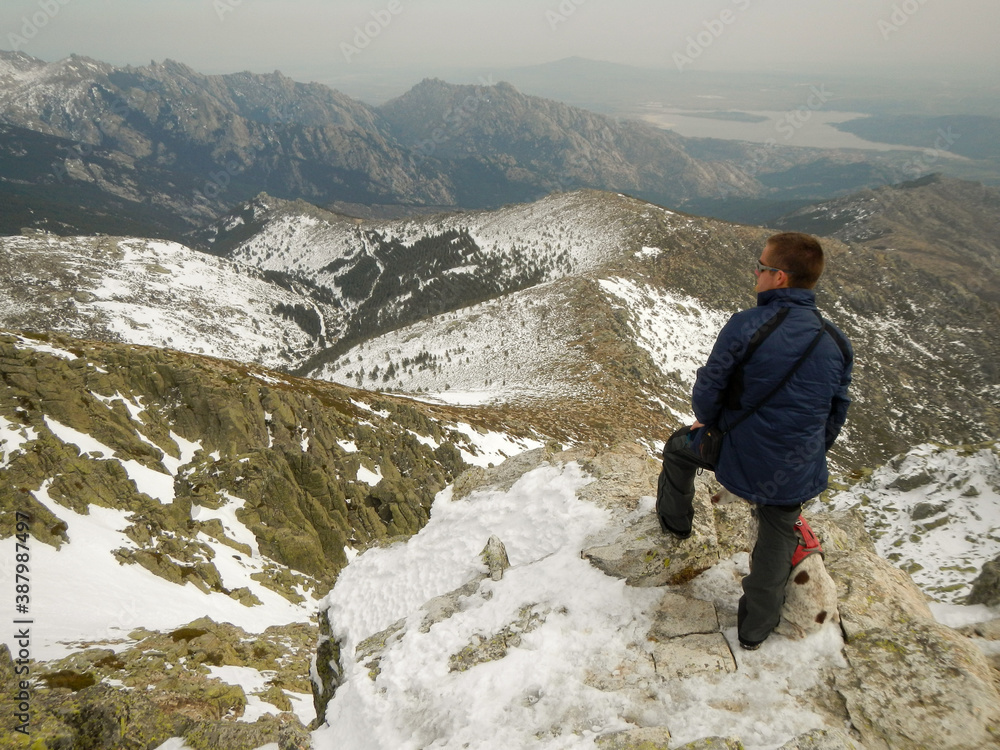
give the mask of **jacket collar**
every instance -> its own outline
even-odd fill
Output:
[[[757,306],[798,307],[805,307],[816,308],[815,293],[813,289],[795,288],[779,288],[757,293]]]

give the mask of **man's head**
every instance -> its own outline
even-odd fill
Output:
[[[803,233],[787,232],[774,235],[769,238],[759,260],[759,265],[767,268],[756,271],[757,277],[756,292],[779,288],[795,287],[811,289],[815,286],[824,269],[824,259],[822,247],[816,238]]]

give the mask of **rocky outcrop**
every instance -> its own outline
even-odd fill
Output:
[[[908,576],[878,556],[858,514],[815,511],[806,515],[824,547],[824,557],[812,554],[809,570],[836,588],[836,616],[822,617],[809,632],[799,628],[780,629],[773,639],[799,638],[822,631],[842,642],[843,663],[824,667],[813,688],[796,691],[797,709],[824,718],[822,725],[783,744],[782,750],[886,750],[928,748],[970,750],[999,746],[1000,699],[995,671],[972,639],[934,621],[925,598]],[[613,521],[580,553],[598,569],[635,587],[663,591],[649,611],[647,630],[615,670],[592,669],[587,684],[601,691],[614,691],[636,727],[596,738],[598,748],[695,750],[744,747],[739,737],[708,737],[683,745],[671,744],[671,727],[643,723],[644,708],[660,694],[693,679],[714,684],[739,670],[764,668],[735,654],[725,634],[736,626],[735,599],[706,598],[699,575],[711,569],[725,570],[749,550],[754,532],[744,503],[712,504],[714,483],[703,477],[697,481],[695,534],[684,542],[665,537],[643,517],[641,498],[650,499],[658,465],[638,449],[621,447],[607,452],[579,448],[557,454],[540,450],[494,470],[469,472],[455,483],[462,496],[481,489],[501,490],[540,462],[578,461],[595,479],[578,493],[611,511]],[[481,584],[483,576],[424,606],[422,616],[404,619],[360,644],[354,655],[339,654],[366,666],[370,680],[378,680],[381,655],[402,638],[414,638],[466,608],[462,602],[489,595]],[[520,639],[556,615],[541,601],[449,657],[450,669],[476,669],[478,664],[500,661],[520,645]],[[1000,629],[977,628],[976,637],[997,637]]]
[[[980,574],[973,583],[972,589],[967,599],[967,604],[982,604],[993,607],[1000,604],[1000,556],[984,564]]]
[[[197,535],[204,534],[248,556],[250,543],[275,564],[258,574],[262,583],[293,600],[303,587],[321,596],[347,561],[345,548],[362,549],[380,539],[412,534],[425,523],[432,498],[464,465],[457,448],[440,426],[412,407],[386,399],[370,408],[343,387],[269,374],[246,366],[160,350],[89,343],[47,335],[32,338],[0,334],[0,416],[26,436],[19,450],[11,451],[0,473],[0,535],[11,535],[15,508],[30,515],[33,538],[57,547],[67,541],[58,506],[84,512],[91,504],[130,511],[133,523],[126,532],[135,544],[114,553],[123,564],[138,564],[173,582],[189,581],[206,591],[223,590],[211,552]],[[147,469],[173,487],[155,499],[129,475],[129,461]],[[211,511],[235,505],[237,517],[253,535],[246,540],[227,533]],[[71,441],[87,438],[103,446],[99,451],[82,450]],[[34,495],[44,486],[54,505],[43,505]],[[378,479],[368,482],[357,479],[362,468]],[[229,595],[252,602],[246,592],[232,591]]]
[[[90,648],[54,662],[36,666],[38,683],[32,686],[30,738],[8,732],[0,742],[0,748],[48,747],[84,747],[97,748],[156,747],[178,736],[193,750],[227,749],[250,750],[274,742],[280,750],[303,750],[311,745],[300,707],[309,703],[308,663],[315,643],[314,629],[307,625],[277,626],[253,637],[240,629],[204,618],[168,633],[138,632],[130,634],[136,644],[126,649]],[[12,670],[4,670],[0,654],[0,677],[3,683],[0,717],[6,727],[16,727]],[[227,673],[227,667],[258,676],[259,687],[240,686]],[[240,720],[250,707],[261,716],[253,721]]]
[[[904,573],[876,555],[859,517],[834,514],[817,518],[827,547],[827,566],[836,584],[845,640],[844,652],[851,669],[836,674],[836,687],[845,702],[849,718],[868,750],[932,747],[968,749],[999,746],[1000,699],[995,672],[976,643],[934,620],[923,594]]]

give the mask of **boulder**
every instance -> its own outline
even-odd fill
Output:
[[[1000,605],[1000,555],[993,560],[985,563],[980,574],[973,583],[971,591],[966,600],[966,604],[982,604],[992,607]]]
[[[602,735],[595,740],[595,746],[601,750],[670,750],[670,733],[665,727],[652,727],[650,728],[636,728]]]
[[[621,524],[610,527],[606,536],[582,551],[583,557],[606,574],[625,579],[628,585],[649,587],[684,584],[733,554],[748,551],[755,533],[749,511],[739,504],[721,505],[712,503],[713,490],[706,479],[699,478],[696,483],[693,535],[683,541],[661,531],[655,512],[629,516]],[[597,481],[589,489],[593,495],[607,489],[612,482]],[[653,487],[647,486],[647,495]]]
[[[851,668],[837,675],[837,690],[844,698],[851,721],[869,750],[916,750],[929,747],[953,750],[978,750],[1000,746],[1000,736],[996,729],[1000,720],[1000,700],[993,674],[982,653],[965,638],[931,620],[915,618],[911,621],[863,631],[848,639],[844,650]]]
[[[845,655],[851,668],[836,675],[836,688],[843,698],[852,723],[868,750],[914,750],[925,747],[953,750],[969,750],[1000,746],[996,728],[1000,725],[1000,697],[990,665],[981,651],[968,639],[934,620],[925,596],[907,575],[874,553],[867,535],[843,534],[827,553],[826,564],[837,588],[842,630],[845,635]],[[847,528],[857,527],[856,514],[830,514],[817,524],[826,530],[841,521]]]
[[[852,739],[846,734],[838,730],[817,729],[799,736],[781,746],[778,750],[865,750],[864,746]]]

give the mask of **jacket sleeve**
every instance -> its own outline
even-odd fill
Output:
[[[733,373],[746,352],[753,326],[749,330],[738,312],[725,325],[720,331],[706,364],[698,370],[692,394],[692,407],[698,421],[704,424],[713,424],[718,420],[722,407],[723,398]]]
[[[844,367],[838,389],[831,400],[831,409],[827,419],[825,441],[826,451],[831,448],[838,436],[846,420],[848,408],[851,402],[848,392],[849,387],[852,381],[853,357],[853,350],[845,337],[844,342],[845,346],[843,350],[845,357]]]

